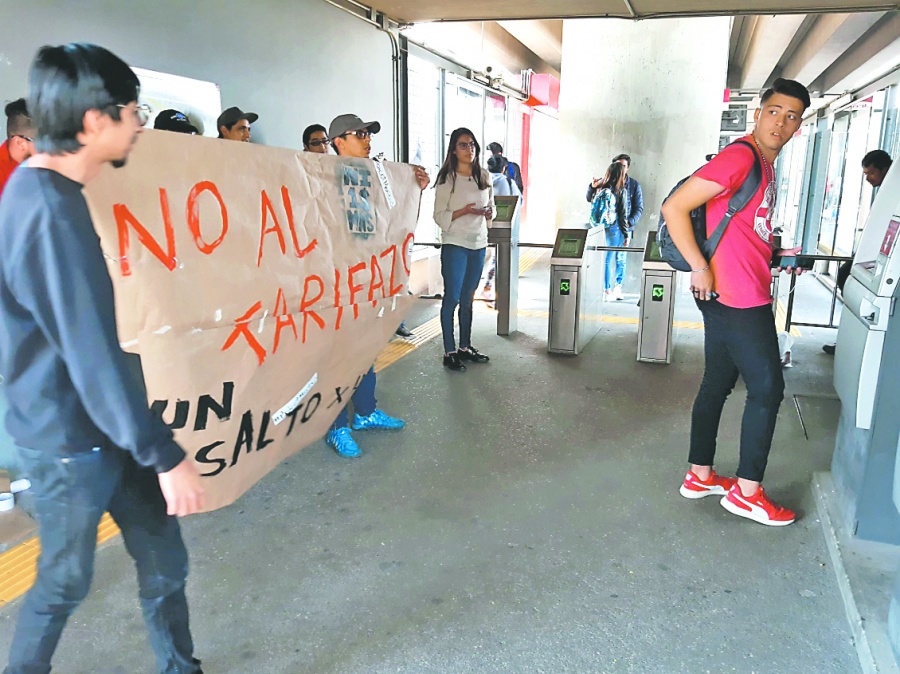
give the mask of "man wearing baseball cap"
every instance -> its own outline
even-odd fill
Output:
[[[369,158],[371,147],[371,135],[379,133],[382,127],[378,121],[364,122],[358,116],[351,114],[345,114],[337,117],[330,124],[328,136],[332,143],[332,147],[338,155],[361,158]]]
[[[216,124],[218,131],[218,137],[224,139],[247,142],[250,142],[250,126],[258,120],[259,115],[252,112],[244,113],[239,107],[230,107],[222,112],[218,118]]]
[[[341,157],[369,158],[371,149],[371,136],[382,130],[378,121],[365,122],[358,116],[351,114],[345,114],[337,117],[330,123],[328,136],[336,153]],[[374,368],[370,368],[351,398],[355,413],[352,428],[356,430],[379,429],[399,429],[405,426],[405,421],[390,416],[377,408],[375,395],[376,379]],[[341,456],[348,458],[358,457],[362,453],[351,433],[347,406],[340,413],[326,436],[326,442]],[[422,190],[428,186],[429,178],[423,167],[415,166],[416,178]]]
[[[200,134],[198,129],[193,125],[185,114],[177,110],[172,109],[168,109],[159,113],[154,122],[154,129],[194,135]]]

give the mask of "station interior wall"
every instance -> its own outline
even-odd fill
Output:
[[[715,17],[628,22],[603,20],[566,20],[563,25],[563,60],[560,100],[560,147],[564,149],[565,162],[575,170],[560,171],[556,222],[563,227],[588,221],[589,208],[584,193],[592,177],[602,178],[613,157],[624,152],[632,157],[630,175],[641,183],[645,209],[631,245],[643,247],[648,230],[656,229],[661,204],[671,187],[702,165],[706,154],[716,151],[727,71],[730,18]],[[639,256],[629,254],[624,292],[637,292],[640,274]],[[597,49],[599,45],[615,45],[615,49]]]
[[[118,0],[42,0],[19,4],[16,13],[6,4],[6,27],[0,54],[0,98],[7,102],[27,94],[27,71],[39,47],[74,42],[92,42],[112,50],[131,66],[212,82],[220,86],[223,109],[234,105],[261,115],[252,128],[252,141],[268,145],[301,149],[301,131],[312,122],[327,125],[337,115],[350,112],[382,123],[382,130],[373,143],[373,151],[394,160],[392,55],[389,35],[321,0],[269,0],[260,4],[231,0],[195,0],[191,2],[122,2]]]

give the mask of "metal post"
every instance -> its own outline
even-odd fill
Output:
[[[507,240],[498,239],[495,250],[496,262],[495,280],[496,296],[495,304],[497,312],[497,335],[506,336],[517,330],[517,307],[518,285],[519,251],[518,240],[511,238]]]

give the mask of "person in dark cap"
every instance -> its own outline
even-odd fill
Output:
[[[216,123],[219,138],[238,141],[249,142],[251,135],[251,124],[256,122],[260,118],[258,114],[251,112],[244,113],[239,107],[230,107],[222,112],[218,118]]]
[[[177,110],[172,109],[168,109],[159,113],[154,122],[154,129],[194,135],[200,134],[197,128],[193,125],[185,114]]]

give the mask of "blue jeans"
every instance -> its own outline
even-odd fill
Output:
[[[623,252],[607,251],[606,253],[604,285],[605,290],[610,290],[617,285],[621,285],[624,279],[626,258],[627,253]],[[617,225],[605,229],[607,246],[624,246],[625,242],[625,235]]]
[[[471,346],[472,309],[474,295],[479,283],[484,264],[485,248],[474,250],[446,243],[441,250],[441,269],[444,285],[444,291],[440,314],[444,348],[446,353],[457,351],[454,335],[454,317],[458,305],[459,309],[460,339],[459,346],[464,349]]]
[[[715,300],[698,302],[704,318],[705,342],[705,369],[701,386],[693,405],[689,463],[711,467],[715,458],[717,435],[721,414],[727,398],[733,389],[739,375],[743,378],[747,391],[740,436],[740,458],[737,476],[747,480],[762,482],[772,441],[778,410],[783,397],[784,384],[774,316],[770,305],[744,309],[729,308]]]
[[[33,486],[41,547],[36,581],[22,604],[5,674],[48,674],[51,670],[51,660],[67,620],[88,593],[93,573],[98,523],[107,509],[121,530],[126,549],[136,563],[140,602],[159,674],[194,674],[201,670],[194,660],[185,589],[189,561],[177,518],[168,515],[155,471],[139,466],[127,451],[111,447],[77,452],[63,459],[45,450],[20,450],[22,461]]]
[[[355,413],[361,416],[367,416],[371,414],[375,411],[377,403],[375,396],[376,382],[376,376],[373,368],[370,368],[351,397],[351,401],[353,405]],[[335,421],[330,428],[333,430],[349,426],[349,404],[344,406]]]

